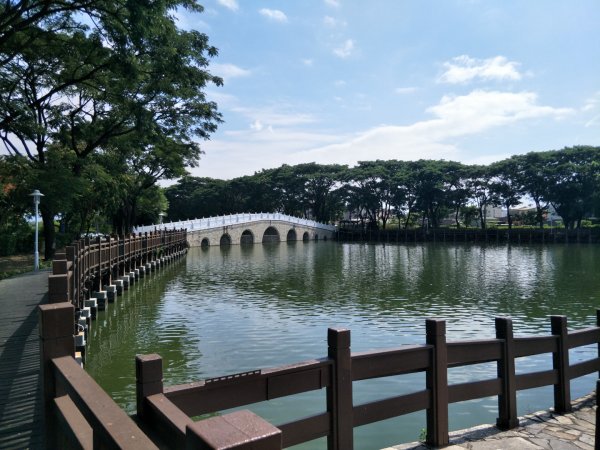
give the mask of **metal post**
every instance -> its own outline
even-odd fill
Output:
[[[38,209],[41,197],[45,195],[40,192],[40,191],[36,189],[29,195],[33,197],[35,209],[35,230],[34,253],[34,271],[39,271],[39,253],[38,246],[39,248],[38,237]]]

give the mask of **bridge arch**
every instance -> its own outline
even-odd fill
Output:
[[[289,230],[286,237],[286,241],[290,242],[293,241],[297,241],[297,235],[295,229],[294,230],[293,228]]]
[[[247,229],[242,232],[240,239],[240,244],[245,245],[255,244],[254,243],[254,234],[248,229]]]
[[[206,237],[204,238],[203,238],[200,244],[201,249],[202,248],[206,248],[210,246],[210,242],[208,238]]]
[[[310,237],[309,238],[309,233],[306,231],[305,231],[302,238],[303,242],[308,242]]]
[[[220,241],[220,246],[229,246],[233,243],[232,242],[230,235],[226,233],[225,233],[221,236]]]
[[[279,242],[281,241],[280,237],[279,232],[275,227],[271,226],[270,226],[264,231],[262,241],[263,243],[268,242]]]

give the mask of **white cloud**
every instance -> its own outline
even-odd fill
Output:
[[[203,144],[206,153],[200,167],[193,172],[201,176],[235,177],[283,164],[296,164],[314,161],[323,164],[333,163],[354,165],[358,160],[375,159],[450,159],[468,162],[456,142],[460,139],[470,137],[481,138],[487,131],[534,120],[540,121],[557,120],[574,113],[573,109],[539,105],[537,95],[531,92],[516,93],[495,91],[474,90],[464,96],[443,96],[438,103],[426,109],[430,118],[406,125],[383,125],[350,134],[315,129],[315,124],[321,123],[319,118],[312,115],[294,112],[298,109],[292,105],[263,108],[251,108],[237,107],[232,110],[248,118],[250,126],[243,130],[226,132],[224,138],[214,139]]]
[[[233,11],[237,11],[239,8],[239,4],[238,6],[237,0],[217,0],[219,4]]]
[[[254,124],[260,123],[262,125],[261,129],[267,127],[287,127],[303,125],[316,122],[316,120],[312,115],[304,113],[292,112],[288,112],[285,106],[281,107],[270,107],[256,108],[239,106],[235,106],[229,109],[234,112],[242,115],[248,119]]]
[[[246,77],[251,75],[251,71],[246,69],[241,68],[233,64],[224,64],[214,63],[210,65],[211,71],[213,74],[221,77],[225,80],[235,78]]]
[[[303,64],[310,67],[311,66],[313,66],[314,62],[312,59],[306,58],[301,60]]]
[[[173,14],[178,26],[182,29],[187,30],[209,30],[211,29],[210,25],[201,19],[199,14],[188,11],[183,8],[177,8]]]
[[[592,97],[586,100],[585,104],[582,109],[582,111],[586,112],[594,110],[600,106],[600,91],[595,93]]]
[[[417,87],[399,87],[394,90],[395,93],[403,95],[413,93],[419,90],[418,89]]]
[[[254,121],[250,126],[251,129],[257,131],[261,131],[264,127],[263,123],[259,120],[258,119]]]
[[[519,63],[512,61],[508,61],[506,57],[502,56],[498,56],[487,59],[480,59],[472,58],[466,55],[461,55],[443,64],[445,71],[439,78],[437,82],[455,84],[463,84],[478,79],[489,81],[494,80],[498,81],[507,80],[520,80],[522,76],[518,69]]]
[[[259,10],[260,14],[269,19],[278,22],[284,23],[288,21],[288,19],[284,12],[277,10],[265,8],[263,8]]]
[[[355,45],[353,40],[351,39],[347,39],[341,46],[333,49],[333,53],[337,56],[344,59],[349,57],[352,53],[354,49]]]
[[[343,20],[337,19],[333,17],[329,16],[325,16],[323,20],[324,25],[333,28],[339,27],[343,27],[347,26],[347,22]]]
[[[491,129],[530,119],[559,119],[575,111],[571,109],[537,105],[537,96],[530,92],[515,93],[476,90],[464,96],[444,96],[439,103],[425,110],[435,117],[406,126],[384,125],[365,131],[346,141],[304,152],[302,159],[309,161],[315,160],[324,163],[338,162],[352,164],[361,159],[404,159],[437,158],[456,159],[459,155],[459,149],[452,143],[455,139],[486,132]]]
[[[344,80],[338,80],[334,81],[334,86],[338,87],[342,87],[346,85],[348,83]]]
[[[337,8],[341,7],[340,6],[340,1],[338,0],[324,0],[325,4],[332,7]]]
[[[587,128],[589,128],[600,125],[600,115],[597,115],[585,123],[587,124],[583,125]]]

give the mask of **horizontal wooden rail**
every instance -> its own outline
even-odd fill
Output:
[[[331,415],[327,412],[315,415],[277,426],[282,431],[283,441],[283,447],[288,447],[312,440],[327,436],[330,432]]]
[[[572,364],[569,369],[569,378],[574,379],[591,373],[600,371],[600,358],[596,358],[594,359],[578,363]]]
[[[388,376],[420,372],[426,369],[430,366],[431,352],[433,347],[428,345],[412,345],[394,349],[375,351],[361,352],[352,354],[352,371],[353,381],[363,380]]]
[[[253,374],[225,377],[215,380],[208,380],[182,385],[164,388],[164,394],[175,405],[190,416],[196,416],[220,410],[228,409],[253,403],[320,389],[329,386],[331,362],[326,359],[308,361],[289,366],[261,371]]]
[[[485,380],[455,384],[448,386],[448,399],[449,403],[454,403],[464,401],[471,400],[493,396],[499,396],[502,392],[502,386],[501,379],[497,379]]]
[[[558,340],[556,336],[536,336],[534,337],[519,337],[514,339],[515,343],[515,357],[522,357],[536,355],[544,353],[552,353],[557,351],[558,345]]]
[[[475,340],[459,342],[448,342],[447,346],[448,356],[448,367],[455,367],[490,362],[494,362],[502,358],[502,341],[497,339],[492,340]]]
[[[93,449],[93,430],[71,399],[66,395],[54,399],[54,403],[56,407],[56,415],[59,427],[63,430],[62,442],[59,442],[59,447],[78,449]]]
[[[590,328],[569,332],[568,346],[570,349],[586,345],[593,344],[600,342],[600,328],[592,327],[594,328]]]
[[[100,291],[117,278],[128,274],[136,269],[165,256],[171,255],[187,247],[187,235],[186,230],[163,230],[150,233],[128,235],[121,237],[112,236],[105,238],[98,237],[94,241],[88,238],[76,241],[66,248],[64,254],[57,254],[53,266],[53,272],[49,277],[49,292],[50,302],[56,302],[71,301],[76,308],[82,308],[85,300],[90,298],[92,293]]]
[[[431,407],[431,393],[428,389],[413,393],[389,398],[359,405],[354,407],[354,426],[360,426],[403,415],[426,409]]]
[[[58,388],[66,394],[92,428],[93,434],[94,447],[99,446],[107,448],[125,448],[133,450],[157,449],[156,445],[142,432],[132,420],[110,397],[76,362],[73,357],[64,356],[51,360],[55,368],[55,376]]]

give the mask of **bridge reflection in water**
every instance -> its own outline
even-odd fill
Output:
[[[322,239],[327,240],[333,238],[336,230],[335,226],[278,213],[243,213],[232,215],[197,219],[138,227],[134,231],[138,233],[148,232],[165,229],[188,229],[188,244],[193,247],[200,246],[251,244],[262,242],[301,241],[317,240]]]

